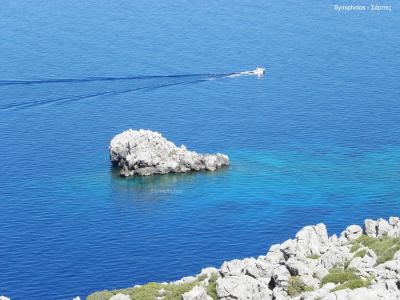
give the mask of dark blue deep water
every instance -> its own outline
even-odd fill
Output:
[[[349,224],[360,223],[366,218],[376,218],[399,214],[400,200],[400,74],[399,1],[384,2],[393,6],[393,12],[335,12],[333,6],[337,2],[313,1],[309,3],[268,1],[136,1],[10,1],[2,1],[0,13],[0,159],[0,293],[15,299],[38,299],[61,300],[107,288],[126,287],[149,281],[168,281],[199,272],[203,266],[220,266],[224,260],[265,254],[270,245],[292,237],[303,225],[325,222],[330,233],[339,233]],[[232,166],[219,172],[123,179],[110,167],[107,147],[113,136],[128,128],[157,130],[170,140],[201,152],[223,152],[231,157]],[[264,65],[268,71],[264,78],[247,77],[225,78],[219,74],[253,69]],[[104,81],[80,80],[93,77],[110,77]],[[49,83],[46,79],[74,79]],[[213,73],[216,80],[207,80],[207,74]],[[32,85],[25,81],[45,80]],[[114,77],[131,77],[123,80]]]

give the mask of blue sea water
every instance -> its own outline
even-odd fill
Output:
[[[304,225],[325,222],[331,234],[341,232],[348,224],[361,223],[364,219],[397,215],[400,202],[400,132],[399,77],[400,59],[399,2],[390,0],[380,4],[392,5],[392,12],[336,12],[333,4],[361,4],[357,2],[239,1],[7,1],[2,1],[0,36],[0,161],[0,293],[15,299],[69,299],[103,289],[126,287],[150,281],[168,281],[199,272],[204,266],[220,266],[224,260],[265,254],[271,245],[292,237]],[[129,128],[158,130],[169,139],[196,151],[227,153],[231,159],[231,167],[217,172],[123,179],[111,167],[108,156],[108,146],[112,136]],[[246,77],[228,78],[218,75],[252,69],[264,65],[268,71],[264,78]],[[25,81],[62,78],[75,79],[70,81],[29,84]],[[81,81],[92,77],[134,77],[123,80]],[[218,79],[212,80],[201,74],[216,74]]]

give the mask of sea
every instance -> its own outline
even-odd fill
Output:
[[[83,299],[89,294],[99,290],[129,287],[151,281],[167,282],[198,273],[206,266],[220,267],[224,261],[266,254],[270,246],[293,237],[303,226],[320,223],[326,224],[329,234],[340,234],[349,224],[362,224],[365,218],[387,218],[400,212],[400,2],[392,0],[302,1],[184,1],[119,1],[3,0],[0,11],[0,294],[16,299],[64,300],[79,296]],[[223,153],[230,156],[231,166],[217,171],[145,177],[122,178],[111,165],[108,152],[110,139],[128,128],[157,130],[167,139],[201,153]],[[266,67],[265,76],[230,76],[257,68]],[[390,6],[390,9],[371,9],[371,5]],[[355,9],[350,6],[364,5],[366,9]]]

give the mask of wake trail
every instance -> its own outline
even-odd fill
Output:
[[[176,78],[180,79],[185,78],[195,78],[212,79],[216,79],[231,76],[237,74],[237,72],[232,73],[208,74],[207,73],[201,74],[192,74],[170,75],[161,75],[139,76],[111,77],[97,77],[75,78],[68,78],[50,79],[28,80],[0,80],[0,86],[21,85],[33,85],[46,84],[69,83],[83,83],[90,82],[113,81],[127,81],[134,80],[157,79],[165,79],[169,78],[171,79]]]
[[[23,109],[40,106],[48,104],[62,103],[73,102],[77,101],[106,95],[110,96],[124,94],[144,90],[153,90],[172,86],[190,84],[208,81],[208,79],[199,79],[197,80],[180,82],[174,83],[154,85],[146,86],[132,89],[120,90],[115,90],[111,91],[101,92],[86,94],[53,98],[48,99],[31,101],[16,103],[9,104],[0,106],[0,111],[15,110]]]
[[[49,104],[72,102],[102,96],[110,96],[134,92],[138,91],[159,89],[165,87],[197,83],[214,80],[244,76],[252,76],[256,75],[259,78],[264,75],[265,69],[263,68],[258,68],[252,71],[247,71],[213,74],[193,74],[171,75],[134,76],[120,77],[98,77],[53,79],[31,80],[0,80],[0,86],[25,85],[47,84],[62,83],[78,83],[102,81],[142,80],[147,79],[191,79],[193,80],[188,80],[162,84],[161,82],[151,85],[122,90],[110,90],[102,92],[98,92],[75,95],[28,101],[0,105],[0,111],[24,109]]]

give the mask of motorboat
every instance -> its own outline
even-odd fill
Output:
[[[259,78],[265,75],[265,70],[267,69],[260,67],[258,67],[254,70],[250,72],[255,75]]]
[[[232,77],[249,76],[256,76],[259,78],[264,76],[265,74],[266,69],[261,67],[257,67],[256,69],[250,71],[246,71],[233,73],[225,77],[234,78]]]

